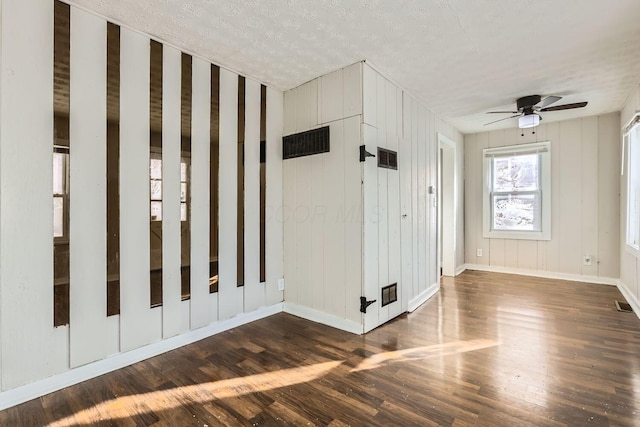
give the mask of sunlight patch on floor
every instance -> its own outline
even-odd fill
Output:
[[[456,341],[447,343],[386,352],[376,354],[365,359],[355,368],[349,372],[356,372],[378,368],[386,364],[394,362],[403,362],[444,356],[462,353],[498,346],[500,343],[494,340],[482,339],[462,341]]]
[[[235,397],[308,382],[317,379],[343,363],[342,361],[332,361],[301,367],[281,370],[242,377],[139,394],[118,397],[86,409],[49,425],[58,427],[94,423],[102,418],[108,420],[127,418],[133,413],[148,413],[164,411],[188,404],[204,403],[215,400]]]

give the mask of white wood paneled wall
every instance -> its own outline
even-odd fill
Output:
[[[361,255],[362,233],[361,223],[362,209],[359,154],[362,100],[362,65],[358,63],[314,80],[284,94],[284,135],[328,125],[330,129],[331,150],[327,153],[283,161],[284,203],[282,214],[284,225],[284,275],[286,280],[285,299],[285,310],[326,323],[341,325],[344,329],[361,332],[361,317],[359,311],[359,297],[361,293],[362,262]]]
[[[619,235],[620,245],[620,287],[628,301],[633,305],[635,314],[640,316],[640,260],[625,249],[626,241],[627,207],[628,203],[627,190],[628,171],[625,165],[625,174],[619,177],[620,193],[620,228]],[[621,129],[626,126],[640,108],[640,84],[634,88],[621,112],[619,127]],[[615,184],[609,180],[617,180],[618,177],[612,173],[605,177],[604,176],[600,179],[607,179],[608,185],[612,186]],[[624,158],[625,162],[629,152],[625,150]]]
[[[39,0],[3,0],[1,22],[1,60],[2,69],[0,93],[0,218],[2,222],[0,245],[0,314],[2,389],[6,390],[66,370],[69,362],[69,327],[53,328],[53,239],[52,198],[53,78],[53,2],[43,2]]]
[[[211,63],[194,56],[192,73],[191,299],[181,302],[180,279],[180,233],[181,51],[163,44],[163,306],[150,309],[149,244],[149,134],[150,37],[131,29],[121,27],[120,88],[120,315],[106,317],[106,19],[71,6],[70,103],[70,325],[53,328],[53,228],[52,161],[54,126],[53,119],[53,1],[29,0],[2,0],[0,22],[0,221],[0,390],[9,394],[19,386],[39,380],[59,385],[91,374],[86,364],[99,373],[113,369],[113,359],[128,360],[170,348],[180,335],[206,326],[214,333],[221,320],[243,314],[237,324],[260,315],[256,310],[282,302],[283,293],[278,290],[278,279],[283,278],[282,165],[283,93],[267,88],[267,161],[266,284],[259,284],[259,250],[260,84],[247,78],[247,133],[246,194],[246,287],[236,288],[236,199],[238,74],[223,69],[220,73],[220,293],[209,295],[209,179]],[[0,398],[0,407],[6,402],[4,393]],[[37,384],[27,393],[38,393]]]
[[[604,115],[550,123],[537,126],[535,135],[527,129],[521,137],[521,130],[517,128],[465,135],[466,226],[465,259],[468,264],[481,265],[535,272],[559,273],[579,277],[616,279],[619,275],[619,260],[620,204],[618,199],[620,190],[618,178],[620,163],[620,116],[618,112]],[[547,140],[551,141],[551,197],[552,214],[551,229],[552,237],[550,241],[531,241],[504,239],[484,239],[482,233],[482,148],[505,146]],[[582,265],[585,253],[591,255],[593,261],[591,266]],[[483,257],[476,256],[476,249],[483,249]]]
[[[427,194],[428,185],[436,186],[436,133],[443,133],[458,144],[458,153],[462,154],[463,137],[459,132],[438,118],[367,64],[355,64],[312,81],[284,93],[284,131],[286,135],[329,124],[331,133],[331,153],[284,161],[284,242],[286,287],[285,296],[285,310],[348,330],[358,329],[353,325],[362,322],[354,302],[361,294],[363,281],[377,281],[407,283],[402,289],[403,307],[417,304],[438,282],[435,254],[436,242],[436,219],[432,196]],[[399,223],[364,221],[364,227],[331,223],[331,212],[343,197],[346,213],[357,206],[360,210],[355,220],[360,221],[372,213],[361,210],[360,168],[351,164],[359,145],[371,143],[367,151],[374,152],[377,146],[398,150],[401,164],[406,157],[405,171],[385,183],[388,203],[385,207],[400,210],[399,214],[408,216]],[[365,265],[376,265],[373,270],[362,266],[362,238],[356,239],[357,233],[363,233],[365,246],[378,247],[379,236],[401,235],[392,248],[387,247],[384,253],[365,252]],[[463,219],[461,215],[457,222],[459,240],[456,266],[464,264]],[[345,284],[348,294],[344,301],[337,297],[327,301],[336,282]],[[463,155],[458,157],[459,209],[463,207],[462,168]],[[355,125],[356,121],[361,125],[356,140]],[[351,246],[343,253],[343,240]],[[364,178],[378,182],[377,175]],[[381,256],[392,262],[378,262]],[[348,135],[353,125],[353,137]],[[346,255],[346,263],[339,258]]]

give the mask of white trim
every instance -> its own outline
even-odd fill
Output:
[[[626,300],[631,306],[633,310],[635,315],[640,319],[640,302],[634,295],[624,282],[623,283],[620,279],[617,284],[618,288]]]
[[[253,312],[244,314],[194,330],[190,332],[147,345],[143,347],[123,353],[116,354],[105,359],[75,368],[60,374],[12,389],[0,393],[0,411],[30,400],[121,368],[209,337],[233,328],[279,313],[283,311],[283,304],[279,303],[268,307],[261,308]]]
[[[573,281],[594,284],[600,284],[604,285],[617,286],[619,282],[617,278],[613,278],[581,275],[544,271],[513,268],[507,267],[470,264],[465,264],[464,267],[467,270],[474,270],[501,273],[512,274],[553,279]]]
[[[466,264],[464,264],[456,268],[455,272],[455,276],[457,276],[464,272],[466,269]]]
[[[458,216],[458,155],[456,143],[445,135],[437,131],[436,135],[438,147],[437,152],[437,175],[436,179],[437,185],[437,210],[436,215],[437,219],[436,224],[437,229],[436,250],[436,271],[448,276],[452,269],[455,276],[455,270],[457,247],[457,236],[458,232],[457,228],[456,219]],[[453,194],[448,195],[451,199],[452,204],[451,208],[453,212],[452,219],[451,229],[444,229],[441,225],[443,221],[441,215],[445,202],[443,196],[444,193],[442,180],[443,172],[446,172],[452,179]],[[453,171],[443,171],[443,167],[440,154],[440,150],[446,150],[452,155]],[[444,244],[443,235],[447,235],[452,241],[446,257],[451,259],[445,264],[450,264],[451,268],[442,265],[442,260],[443,256],[442,251]]]
[[[409,301],[408,308],[408,312],[410,313],[414,311],[433,296],[438,292],[439,288],[439,283],[434,283],[427,289]]]
[[[347,319],[303,306],[295,304],[284,302],[283,312],[308,320],[359,335],[363,335],[363,325]]]

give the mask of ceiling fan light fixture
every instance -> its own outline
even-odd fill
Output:
[[[528,114],[530,115],[525,115],[520,117],[518,120],[519,128],[530,128],[538,126],[540,121],[540,116],[537,114]]]

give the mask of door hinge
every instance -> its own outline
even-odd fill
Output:
[[[364,162],[365,161],[367,157],[375,157],[375,155],[366,151],[366,149],[365,145],[361,145],[360,148],[360,162]]]
[[[365,313],[369,305],[370,305],[376,302],[378,300],[375,300],[367,301],[366,297],[360,297],[360,312]]]

